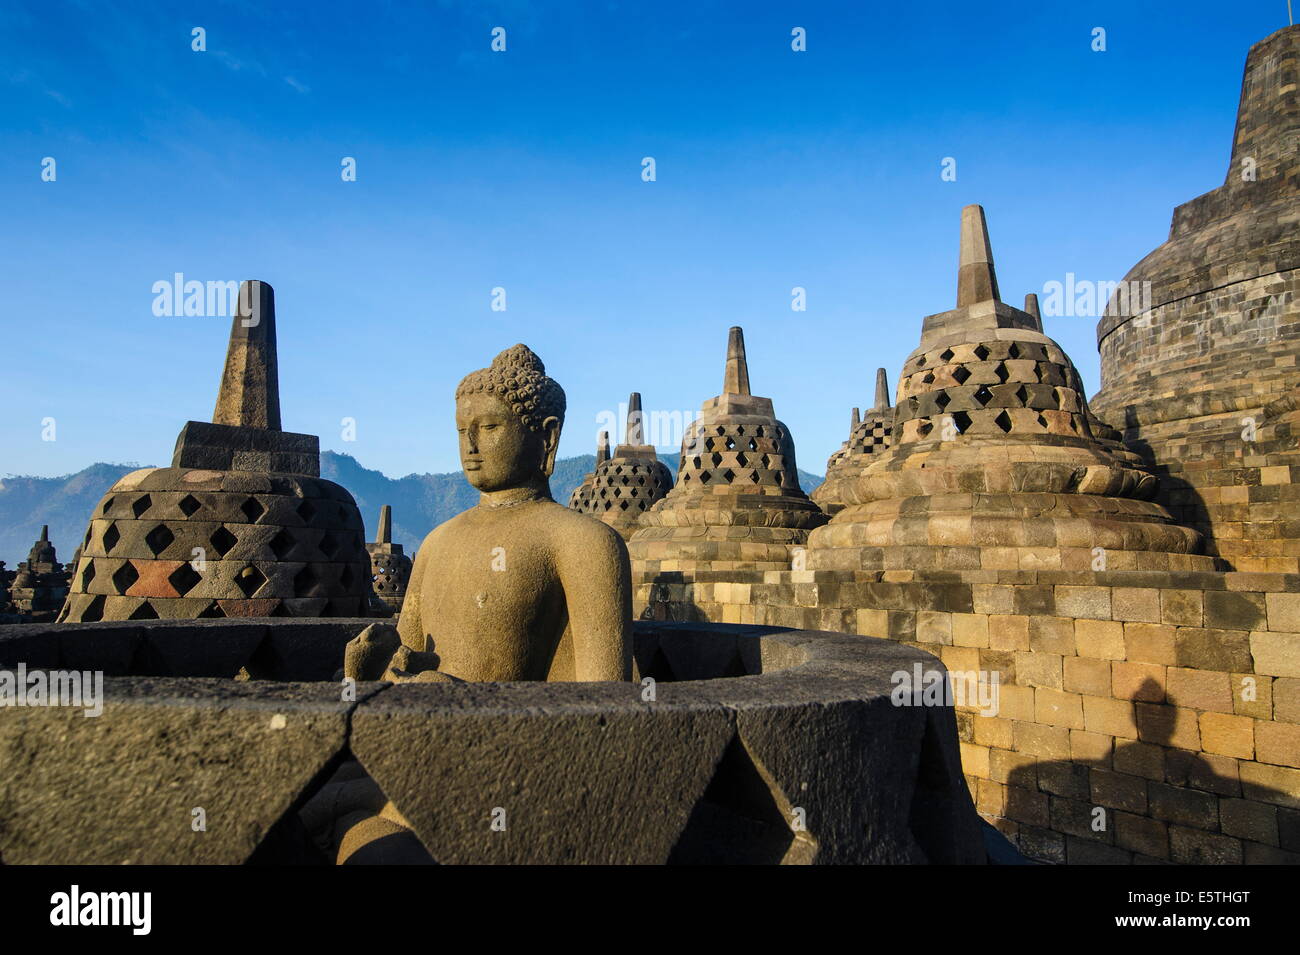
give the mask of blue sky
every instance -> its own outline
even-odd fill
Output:
[[[967,202],[985,205],[1004,299],[1014,304],[1065,274],[1113,282],[1166,237],[1173,207],[1223,182],[1247,47],[1286,24],[1286,0],[1259,2],[809,2],[482,2],[253,4],[6,2],[0,9],[0,266],[3,283],[0,474],[63,475],[96,461],[166,464],[183,422],[210,419],[230,320],[154,316],[152,285],[179,272],[198,281],[261,278],[276,286],[283,423],[390,475],[457,469],[452,393],[459,378],[518,340],[531,345],[566,390],[570,406],[560,456],[591,452],[598,416],[639,389],[648,409],[690,409],[720,390],[728,325],[745,326],[754,393],[772,397],[797,440],[800,466],[818,473],[846,435],[851,406],[871,404],[875,368],[896,372],[919,338],[921,317],[954,306],[959,212]],[[1099,384],[1094,318],[1062,317],[1046,322],[1094,391]],[[791,311],[791,287],[807,289],[807,311]],[[791,51],[791,28],[806,28],[807,52]],[[356,158],[357,181],[341,181],[341,158]],[[656,158],[657,181],[641,181],[642,157]],[[490,310],[492,288],[506,288],[507,311]],[[957,159],[957,181],[941,180],[942,158]],[[506,28],[506,52],[490,51],[495,26]],[[57,160],[57,181],[40,180],[45,156]],[[1106,28],[1106,52],[1090,49],[1095,26]],[[207,51],[191,50],[193,27],[205,28]],[[341,419],[356,419],[356,440],[341,440]],[[45,417],[56,419],[56,441],[41,440]]]

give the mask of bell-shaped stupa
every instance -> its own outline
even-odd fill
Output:
[[[667,466],[658,460],[654,446],[646,443],[643,412],[640,392],[630,394],[624,443],[617,445],[612,457],[608,457],[607,432],[602,432],[603,448],[598,448],[597,461],[586,496],[580,496],[581,485],[569,506],[596,518],[616,529],[627,541],[641,524],[643,514],[668,493],[673,485],[671,473]]]
[[[10,588],[10,595],[15,611],[26,620],[33,622],[53,621],[60,612],[68,593],[69,568],[58,562],[56,551],[49,537],[48,525],[43,525],[40,536],[31,549],[26,561],[20,562]],[[0,611],[4,606],[4,601],[0,601]]]
[[[825,522],[826,517],[799,487],[793,439],[786,425],[776,419],[771,399],[751,395],[743,334],[738,326],[730,329],[723,393],[705,402],[700,415],[685,431],[676,483],[666,497],[643,515],[642,524],[628,543],[636,575],[643,580],[656,578],[660,573],[718,570],[789,570],[792,548],[804,544],[811,529]]]
[[[571,493],[567,504],[569,508],[589,513],[595,472],[603,463],[609,459],[609,433],[603,430],[599,433],[593,471],[585,474],[581,482]]]
[[[886,370],[879,367],[876,378],[875,405],[863,416],[857,407],[853,409],[849,439],[828,460],[825,480],[811,493],[811,498],[828,515],[833,516],[845,506],[842,485],[857,476],[874,458],[880,452],[888,448],[892,432],[894,409],[890,401]]]
[[[1093,433],[1079,375],[1061,348],[1043,333],[1039,317],[1001,302],[983,209],[972,204],[962,211],[957,309],[925,317],[920,346],[906,359],[900,379],[890,445],[842,489],[846,507],[809,538],[808,569],[901,570],[1212,570],[1213,559],[1198,554],[1199,534],[1175,523],[1164,508],[1148,499],[1156,489],[1155,477]]]
[[[319,477],[319,438],[281,431],[274,295],[268,283],[248,280],[240,287],[226,360],[212,423],[189,421],[179,434],[171,467],[140,469],[121,478],[98,503],[92,515],[61,619],[68,622],[129,619],[288,616],[363,616],[370,601],[370,571],[362,520],[352,496],[342,487]]]
[[[390,505],[382,505],[379,518],[375,541],[366,543],[366,549],[370,557],[373,594],[391,614],[399,613],[406,593],[412,567],[411,558],[405,555],[403,546],[392,542],[392,514]]]

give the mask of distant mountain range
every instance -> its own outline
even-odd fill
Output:
[[[43,525],[49,524],[50,536],[61,561],[68,561],[83,537],[92,510],[113,482],[140,466],[96,463],[75,474],[59,477],[11,477],[0,480],[0,557],[11,571],[27,556]],[[327,450],[321,454],[321,476],[342,485],[354,495],[365,521],[368,538],[372,537],[382,504],[393,506],[393,542],[402,544],[410,555],[430,529],[477,503],[477,493],[465,480],[462,472],[435,474],[412,474],[395,480],[378,471],[365,468],[351,456]],[[565,504],[573,490],[594,467],[594,454],[558,460],[550,482],[554,499]],[[811,492],[823,478],[801,470],[797,473],[804,492]],[[678,454],[663,454],[659,458],[676,474]]]

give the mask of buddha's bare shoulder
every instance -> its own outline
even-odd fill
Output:
[[[595,559],[604,559],[610,554],[626,548],[622,539],[613,528],[594,518],[553,502],[549,502],[544,506],[538,508],[535,518],[545,529],[548,537],[556,547],[570,550],[579,555],[588,550]]]

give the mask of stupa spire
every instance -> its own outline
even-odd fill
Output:
[[[381,507],[376,538],[376,543],[389,544],[392,542],[391,517],[391,505],[382,505]]]
[[[634,392],[629,395],[625,439],[625,443],[629,445],[644,445],[643,418],[641,396],[639,392]]]
[[[860,407],[852,407],[851,424],[851,430],[857,428],[860,423]]]
[[[744,340],[742,327],[734,326],[729,329],[729,335],[724,383],[722,393],[747,396],[751,394]]]
[[[1028,293],[1025,297],[1024,308],[1023,310],[1033,318],[1035,323],[1036,329],[1041,332],[1043,328],[1039,302],[1038,297],[1036,293]]]
[[[872,410],[877,411],[889,408],[891,404],[886,369],[882,367],[877,369],[876,377],[875,396],[875,402]]]
[[[598,438],[598,442],[595,462],[597,466],[609,459],[610,453],[610,437],[608,431],[600,431]]]
[[[48,525],[43,525],[39,540],[39,543],[48,543],[49,539],[48,529]]]
[[[999,293],[984,210],[979,204],[972,204],[963,208],[961,222],[957,308],[961,308],[986,301],[1000,301]]]
[[[235,315],[233,319],[226,360],[213,418],[213,424],[262,428],[275,431],[281,430],[275,321],[274,290],[268,283],[256,279],[241,283]]]

